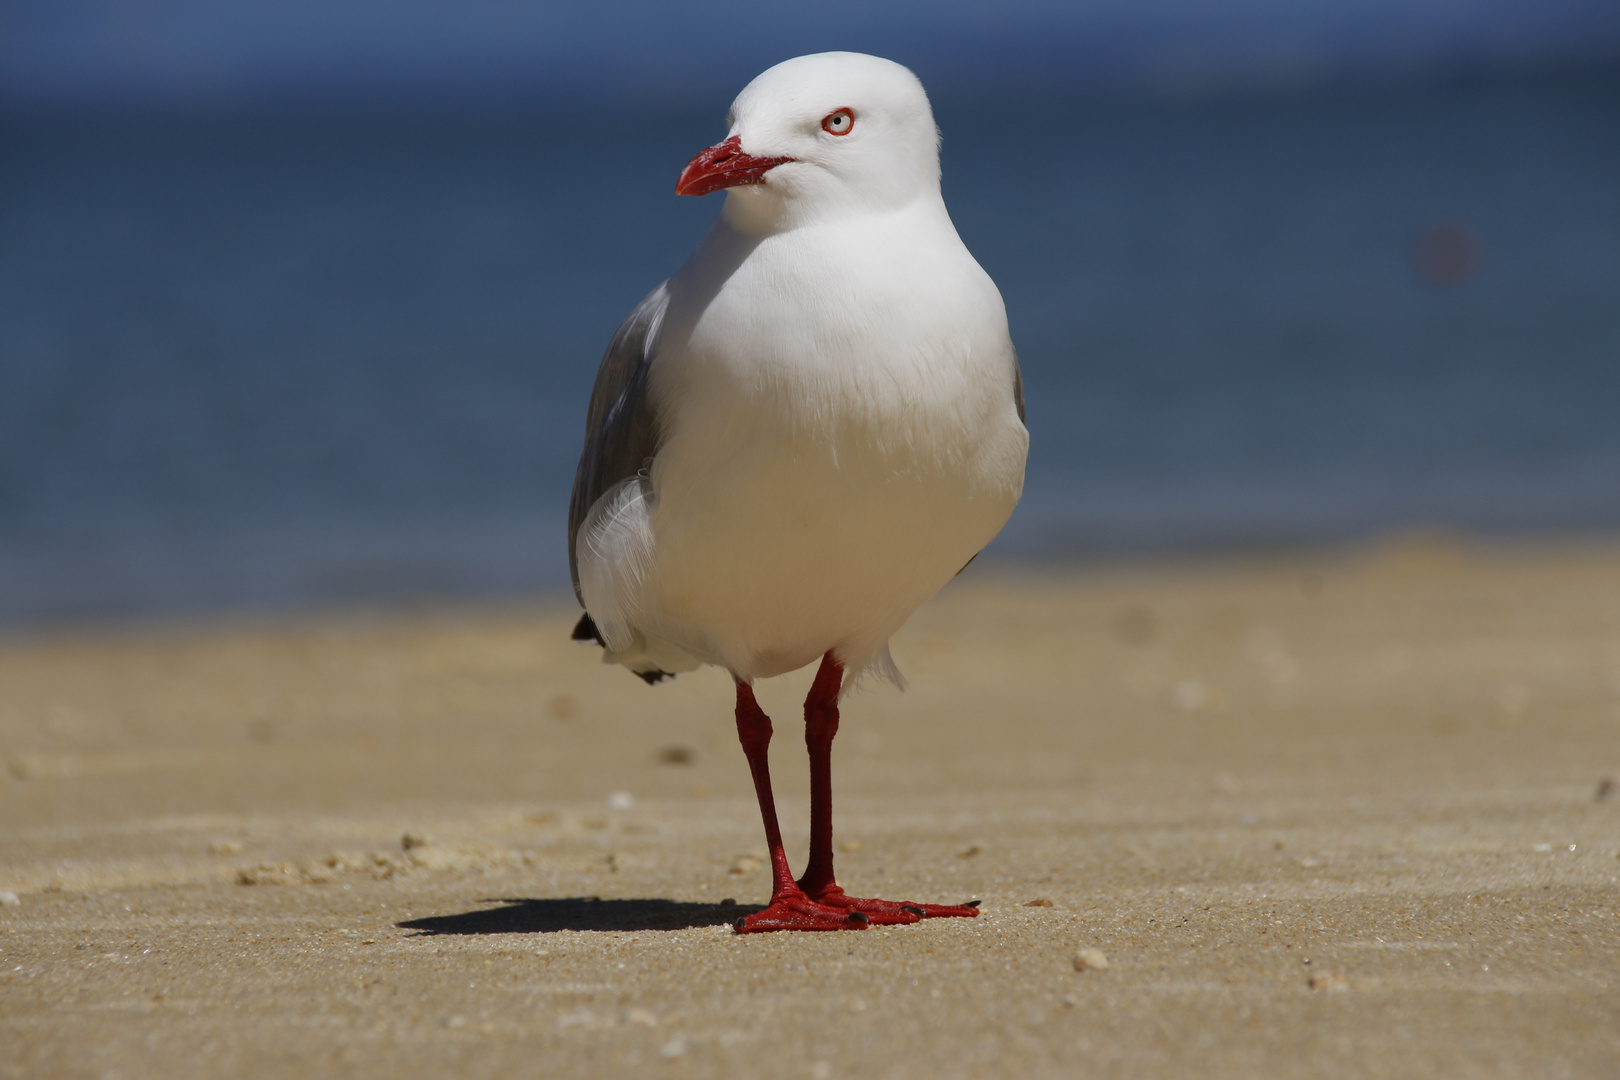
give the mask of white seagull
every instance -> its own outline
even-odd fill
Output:
[[[1000,531],[1020,496],[1028,444],[1020,375],[1000,293],[957,236],[941,196],[937,130],[924,89],[909,69],[878,57],[837,51],[791,59],[760,74],[734,100],[727,139],[695,156],[677,179],[678,195],[727,191],[721,214],[687,263],[639,304],[610,340],[594,386],[570,510],[570,555],[576,594],[586,610],[573,636],[602,644],[606,662],[624,665],[650,683],[707,664],[728,669],[736,684],[736,723],[759,799],[775,877],[770,905],[737,921],[737,931],[828,930],[977,913],[975,905],[929,905],[848,897],[833,875],[830,755],[842,692],[864,673],[901,684],[887,642],[917,608],[962,569]],[[772,724],[755,700],[751,683],[821,661],[805,706],[812,785],[812,833],[808,869],[796,882],[783,852],[766,762]]]

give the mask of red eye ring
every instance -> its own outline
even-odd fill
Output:
[[[855,118],[853,111],[848,108],[840,108],[824,117],[821,123],[822,129],[829,134],[836,136],[848,135],[853,129]]]

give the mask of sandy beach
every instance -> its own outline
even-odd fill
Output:
[[[1423,537],[1337,554],[1026,570],[977,565],[919,613],[893,644],[911,689],[867,688],[848,699],[834,761],[840,876],[852,892],[923,901],[983,900],[982,917],[833,934],[735,936],[729,922],[767,897],[763,842],[723,673],[703,671],[651,689],[566,639],[574,613],[567,605],[50,631],[0,642],[0,1077],[1077,1077],[1620,1076],[1620,544],[1591,542],[1492,548]],[[761,685],[760,700],[777,721],[773,761],[791,857],[803,861],[807,788],[798,710],[809,672]]]

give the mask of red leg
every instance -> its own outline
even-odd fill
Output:
[[[830,752],[839,724],[838,696],[844,668],[828,653],[823,659],[805,702],[805,736],[810,764],[811,794],[811,832],[809,857],[806,869],[798,884],[808,895],[818,895],[836,887],[833,863]]]
[[[978,914],[976,905],[933,905],[848,897],[836,882],[833,862],[830,752],[839,724],[838,700],[844,669],[829,651],[823,659],[805,703],[806,741],[810,759],[811,787],[811,832],[809,862],[797,884],[804,894],[821,905],[864,914],[874,924],[910,924],[922,918],[955,916],[972,917]]]
[[[782,843],[769,774],[768,747],[773,732],[771,721],[759,706],[750,686],[737,681],[736,719],[739,737],[750,767],[763,820],[772,865],[773,887],[770,903],[766,909],[739,919],[734,926],[739,933],[779,930],[835,930],[864,928],[869,921],[867,916],[856,911],[823,905],[810,900],[792,877]]]

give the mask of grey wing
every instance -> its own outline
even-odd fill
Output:
[[[583,605],[576,552],[578,532],[593,504],[613,485],[642,471],[658,449],[659,437],[657,418],[647,395],[647,379],[652,360],[652,345],[668,302],[667,282],[645,297],[615,332],[603,356],[589,402],[584,447],[576,472],[569,509],[568,544],[571,575],[576,596]]]

